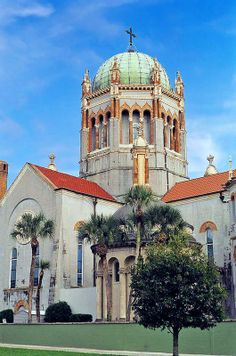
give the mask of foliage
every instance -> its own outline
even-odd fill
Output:
[[[174,351],[173,355],[178,355],[178,335],[181,328],[196,327],[203,329],[207,329],[216,325],[216,323],[223,320],[223,302],[226,294],[219,284],[219,274],[216,267],[211,260],[210,262],[201,250],[200,245],[189,243],[189,237],[182,233],[170,236],[168,243],[156,243],[151,245],[147,250],[147,256],[145,261],[139,264],[132,274],[132,281],[131,286],[134,298],[133,305],[136,313],[139,319],[139,323],[148,328],[166,328],[173,334],[174,340]]]
[[[71,321],[72,313],[70,306],[65,302],[64,301],[60,301],[60,302],[50,305],[46,310],[45,317],[44,321],[50,323],[57,322],[69,322]]]
[[[35,270],[36,258],[37,249],[39,245],[39,238],[52,237],[54,232],[54,222],[51,220],[47,220],[44,214],[40,213],[36,215],[32,215],[31,213],[24,213],[19,220],[15,223],[13,231],[11,233],[11,237],[16,239],[20,239],[26,242],[30,242],[32,254],[31,261],[29,280],[28,301],[29,308],[28,309],[28,322],[31,323],[32,321],[32,303],[34,283],[34,274]]]
[[[44,238],[53,234],[54,228],[54,222],[51,220],[47,220],[45,216],[41,213],[37,214],[38,215],[33,215],[30,213],[24,213],[21,218],[16,223],[14,227],[14,229],[11,233],[11,237],[14,238],[20,238],[23,240],[27,241],[36,238],[38,239],[39,237]]]
[[[104,253],[106,254],[106,250],[109,245],[111,243],[114,241],[117,228],[117,220],[111,216],[105,216],[102,214],[100,215],[92,215],[89,221],[84,223],[79,230],[79,238],[84,239],[95,244],[101,245],[99,246],[104,248],[105,250],[98,250],[98,254],[101,255]]]
[[[3,321],[3,319],[6,319],[7,323],[13,323],[14,317],[12,309],[5,309],[7,310],[2,310],[0,313],[0,323],[4,322]]]
[[[90,314],[72,314],[71,318],[71,322],[92,322],[93,320],[92,315]]]
[[[144,224],[149,234],[149,240],[151,237],[152,241],[154,238],[158,239],[160,238],[168,240],[168,236],[172,234],[177,234],[183,230],[188,225],[183,219],[180,212],[177,209],[165,204],[156,204],[151,206],[145,211],[144,216]]]

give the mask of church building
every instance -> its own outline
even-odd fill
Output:
[[[133,185],[148,185],[162,202],[173,206],[179,209],[185,221],[192,225],[194,238],[202,244],[207,255],[214,260],[221,272],[222,283],[228,291],[226,310],[231,317],[235,316],[236,254],[236,172],[231,169],[227,172],[219,173],[213,163],[214,156],[208,156],[209,164],[202,178],[188,179],[186,144],[184,97],[184,85],[180,72],[177,72],[173,88],[166,71],[157,59],[136,50],[132,43],[132,31],[129,30],[131,39],[128,50],[113,56],[103,63],[92,80],[87,69],[82,82],[80,160],[80,173],[78,177],[57,171],[54,155],[50,155],[50,162],[47,168],[27,162],[7,191],[8,163],[0,160],[0,306],[0,310],[10,308],[14,310],[15,322],[27,321],[29,271],[31,259],[31,245],[19,240],[13,240],[10,235],[15,223],[26,212],[34,214],[41,212],[49,219],[53,219],[55,223],[55,233],[53,238],[40,241],[37,253],[37,266],[34,279],[36,292],[39,275],[39,263],[41,259],[50,261],[50,269],[46,271],[42,289],[40,311],[43,318],[47,306],[60,300],[67,301],[74,313],[89,313],[93,315],[93,320],[104,320],[106,315],[106,299],[103,274],[98,261],[89,244],[80,240],[78,232],[80,225],[89,219],[92,213],[111,215],[119,212],[123,205],[124,196]],[[110,274],[112,278],[112,320],[126,320],[129,301],[130,267],[135,261],[135,245],[131,243],[124,247],[113,246],[109,249],[107,257]],[[35,299],[32,306],[35,315]]]

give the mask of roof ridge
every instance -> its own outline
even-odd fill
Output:
[[[175,185],[180,184],[181,184],[195,180],[204,179],[202,178],[206,179],[210,177],[218,176],[229,172],[229,170],[221,172],[219,172],[211,175],[198,177],[194,178],[191,178],[187,180],[183,181],[176,182]],[[234,170],[232,171],[236,173],[236,169],[232,169]],[[235,177],[236,179],[236,176],[234,176]]]

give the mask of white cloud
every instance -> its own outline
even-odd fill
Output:
[[[54,11],[54,9],[51,4],[46,5],[42,5],[37,1],[31,1],[31,3],[28,2],[30,1],[22,0],[16,0],[12,1],[2,0],[0,2],[0,15],[1,25],[5,25],[7,24],[16,18],[23,18],[32,16],[37,17],[47,17],[51,15]]]

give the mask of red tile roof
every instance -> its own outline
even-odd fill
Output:
[[[34,168],[37,172],[45,178],[53,185],[55,190],[61,189],[65,189],[70,191],[96,197],[102,199],[117,202],[114,198],[96,183],[87,180],[82,178],[59,172],[46,168],[31,164],[29,165]]]
[[[228,181],[229,173],[227,170],[227,172],[219,173],[212,175],[198,178],[190,180],[177,183],[163,196],[162,200],[167,203],[196,197],[201,196],[207,195],[220,192],[224,190],[224,184]],[[234,170],[234,176],[236,176],[236,170]]]

